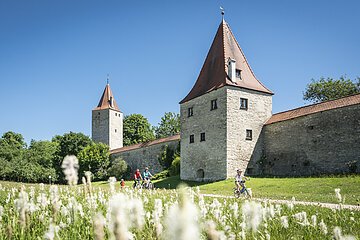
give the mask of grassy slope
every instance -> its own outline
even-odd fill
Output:
[[[277,199],[290,199],[294,196],[298,200],[323,202],[336,203],[337,201],[334,191],[335,188],[340,188],[342,196],[345,197],[345,204],[360,204],[360,176],[351,176],[349,177],[331,177],[309,178],[251,178],[251,180],[247,182],[247,187],[252,189],[253,195],[255,197]],[[200,185],[200,188],[203,193],[209,193],[227,195],[231,195],[234,184],[233,179],[206,184],[202,183],[198,184],[194,182],[186,182],[188,185],[193,186]],[[181,182],[178,176],[161,180],[155,183],[155,187],[174,188]]]
[[[334,191],[335,188],[340,188],[342,196],[345,197],[345,204],[360,204],[360,176],[352,176],[348,177],[332,177],[310,178],[251,178],[251,180],[247,182],[247,187],[252,189],[253,197],[277,199],[290,199],[294,196],[298,200],[324,202],[335,203],[337,202]],[[185,183],[190,186],[199,186],[202,193],[208,193],[226,195],[232,195],[232,190],[234,186],[234,181],[231,179],[212,183],[202,183],[186,181]],[[177,176],[164,179],[163,180],[155,181],[155,187],[159,188],[174,189],[182,182]],[[109,188],[109,184],[106,182],[94,182],[93,187]],[[18,183],[0,181],[0,184],[4,186],[19,187]],[[126,186],[131,187],[133,182],[131,181],[127,181]],[[120,187],[119,181],[117,182],[115,187]]]

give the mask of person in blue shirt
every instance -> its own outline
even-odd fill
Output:
[[[144,172],[143,173],[143,178],[146,185],[147,187],[149,183],[150,182],[150,178],[153,176],[150,172],[148,168],[149,167],[146,167]]]

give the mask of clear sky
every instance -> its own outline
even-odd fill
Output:
[[[23,134],[28,143],[31,139],[50,140],[54,135],[72,131],[91,135],[91,111],[97,104],[106,83],[106,75],[110,74],[110,85],[120,108],[125,114],[141,113],[155,126],[165,112],[179,112],[179,102],[190,90],[195,82],[221,20],[219,5],[223,6],[226,12],[225,17],[247,58],[258,79],[274,92],[273,113],[303,106],[302,93],[312,78],[327,77],[338,77],[345,74],[352,79],[360,75],[360,1],[333,0],[269,1],[214,0],[192,1],[119,1],[63,0],[59,1],[37,0],[0,0],[0,132],[13,131]]]

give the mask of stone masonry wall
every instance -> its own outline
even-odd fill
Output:
[[[240,168],[244,171],[246,170],[250,160],[257,161],[254,159],[260,159],[262,154],[263,144],[262,139],[259,139],[260,134],[264,124],[271,116],[272,112],[272,95],[249,90],[232,87],[227,87],[227,177],[230,178],[236,176],[236,169]],[[240,98],[248,99],[248,109],[240,109]],[[246,130],[252,130],[252,140],[246,140]]]
[[[110,149],[115,149],[123,147],[123,113],[113,110],[109,110],[110,119],[109,130],[110,134],[109,141],[109,145]]]
[[[95,142],[101,142],[107,144],[109,144],[109,113],[108,109],[103,109],[105,110],[93,110],[92,113],[92,140]]]
[[[340,173],[349,173],[348,163],[352,161],[356,162],[357,172],[360,172],[360,104],[354,105],[316,113],[286,121],[266,125],[264,129],[265,153],[264,157],[260,164],[258,173],[268,175],[297,176]]]
[[[142,147],[130,150],[112,154],[112,157],[120,157],[128,163],[133,172],[138,168],[142,173],[145,167],[149,167],[150,173],[155,174],[162,171],[163,169],[159,162],[159,157],[164,150],[167,144],[171,149],[176,149],[179,143],[179,139],[174,141],[171,141],[147,146],[146,144]]]
[[[181,166],[180,177],[185,180],[208,181],[223,179],[227,177],[226,168],[226,88],[223,87],[184,103],[180,107],[181,129]],[[211,100],[217,99],[217,109],[211,111]],[[193,106],[193,116],[188,117],[188,108]],[[200,134],[205,132],[205,141],[200,142]],[[190,135],[194,134],[194,143],[190,143]]]

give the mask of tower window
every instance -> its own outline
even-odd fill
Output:
[[[213,110],[217,109],[217,99],[213,100],[211,100],[211,110]]]
[[[203,141],[205,141],[205,133],[201,133],[200,135],[200,139],[201,143]]]
[[[117,113],[115,113],[115,116],[117,116]]]
[[[246,131],[246,140],[252,140],[252,130],[248,129]]]
[[[115,129],[115,134],[117,131],[117,129]]]
[[[194,135],[190,135],[190,143],[194,143]]]
[[[248,108],[248,99],[244,98],[240,98],[240,109],[242,109],[247,110]]]
[[[194,116],[193,115],[193,107],[189,107],[191,108],[188,108],[188,117]]]
[[[236,78],[242,79],[241,72],[243,72],[239,69],[236,69]]]

